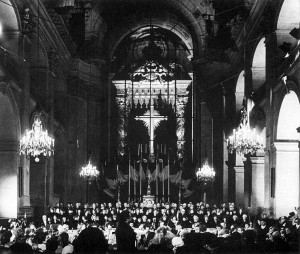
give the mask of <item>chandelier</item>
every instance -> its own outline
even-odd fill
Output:
[[[80,176],[81,177],[88,180],[89,181],[93,180],[94,179],[98,178],[99,174],[99,172],[96,167],[91,164],[90,159],[87,165],[82,167],[82,169],[79,174]]]
[[[198,171],[196,173],[197,181],[202,182],[213,182],[215,178],[215,172],[213,168],[209,166],[208,161],[208,159],[205,159],[203,166],[200,168],[198,168]]]
[[[38,156],[42,154],[45,156],[50,156],[55,153],[54,152],[54,139],[49,136],[48,135],[48,131],[43,129],[40,113],[36,113],[34,117],[34,122],[31,130],[26,129],[26,134],[24,135],[20,141],[20,150],[19,148],[20,155],[22,154],[35,157],[35,161],[38,162],[39,160]]]
[[[241,115],[242,113],[240,124],[238,128],[233,130],[233,134],[226,140],[229,153],[233,153],[235,151],[240,154],[249,154],[247,153],[253,154],[259,151],[263,151],[263,146],[261,137],[256,134],[255,128],[251,130],[249,125],[247,113],[247,111],[244,106],[242,110],[241,111]]]

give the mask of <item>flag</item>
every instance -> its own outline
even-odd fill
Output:
[[[130,177],[133,181],[138,182],[138,174],[136,170],[131,166],[130,167]]]
[[[128,181],[128,175],[123,174],[120,170],[117,170],[117,178],[120,184],[121,183],[122,184]]]
[[[190,196],[194,193],[194,189],[193,191],[186,189],[185,192],[182,193],[182,197],[185,198],[189,197]]]
[[[109,187],[109,189],[116,189],[117,187],[117,180],[113,180],[108,178],[105,178],[106,181]]]
[[[152,182],[156,180],[156,175],[157,169],[154,170],[152,174],[151,173],[149,169],[147,169],[147,177],[150,173],[151,177],[150,182]]]
[[[187,179],[185,180],[181,180],[181,186],[183,189],[187,189],[191,181],[191,179]]]
[[[170,175],[170,181],[175,184],[179,184],[181,183],[182,171],[183,170],[179,170],[175,175]]]
[[[146,178],[145,173],[141,164],[140,162],[140,166],[139,173],[140,179],[144,181]]]
[[[168,166],[165,166],[162,170],[162,171],[158,173],[158,178],[159,176],[160,181],[164,181],[164,180],[168,179]]]
[[[106,193],[109,197],[114,198],[115,196],[115,194],[111,191],[113,190],[107,189],[103,189],[104,193]]]

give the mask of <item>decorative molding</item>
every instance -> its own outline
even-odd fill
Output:
[[[264,164],[265,162],[265,157],[250,157],[251,163],[254,164]]]
[[[234,169],[235,169],[235,173],[238,174],[244,174],[244,170],[245,171],[243,166],[235,166]]]
[[[298,144],[299,143],[295,141],[292,141],[288,142],[274,142],[274,144],[273,144],[276,150],[276,152],[296,152],[298,153],[299,151]]]

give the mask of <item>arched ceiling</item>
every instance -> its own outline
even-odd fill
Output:
[[[0,23],[1,29],[3,32],[7,32],[18,31],[19,29],[18,18],[15,11],[12,1],[6,0],[1,0],[0,3]]]
[[[112,57],[114,51],[118,45],[127,35],[140,28],[149,25],[154,25],[171,31],[181,38],[188,48],[193,48],[194,56],[202,53],[205,47],[204,39],[206,35],[205,22],[201,16],[200,17],[194,14],[199,13],[203,14],[212,12],[213,8],[209,2],[205,0],[200,1],[190,0],[166,0],[154,1],[146,0],[142,1],[132,0],[102,0],[98,2],[99,9],[101,14],[107,22],[110,35],[108,40],[109,50],[109,57]]]
[[[174,33],[169,30],[156,26],[146,26],[138,29],[124,38],[120,43],[114,53],[113,61],[114,63],[114,68],[116,72],[127,66],[127,71],[129,72],[134,71],[129,69],[140,64],[142,64],[146,61],[156,60],[165,66],[169,65],[171,63],[175,63],[180,64],[188,73],[191,69],[191,65],[190,60],[193,55],[193,48],[188,48],[184,41]]]

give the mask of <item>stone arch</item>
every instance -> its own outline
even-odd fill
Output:
[[[17,105],[8,83],[0,83],[0,154],[0,217],[7,218],[16,218],[18,211],[18,183],[19,149],[20,131],[20,119]]]
[[[266,48],[264,42],[265,38],[262,38],[257,45],[254,53],[251,71],[252,69],[252,91],[257,91],[261,85],[265,82],[266,76]]]
[[[0,9],[1,25],[3,33],[8,32],[14,32],[19,31],[21,26],[19,25],[21,24],[19,14],[17,10],[17,8],[13,0],[8,0],[4,2],[2,0],[0,3]]]
[[[293,46],[296,45],[297,41],[290,33],[292,29],[297,28],[299,29],[300,6],[300,1],[289,0],[285,0],[282,5],[278,16],[277,25],[277,45],[279,46],[284,44],[285,43],[290,43],[292,47]],[[279,49],[278,52],[279,53],[279,57],[283,57],[285,56],[287,52],[283,52],[285,51]]]
[[[109,54],[109,59],[112,59],[114,53],[118,46],[122,41],[125,37],[142,27],[149,25],[149,20],[144,20],[139,22],[138,24],[134,23],[133,23],[128,26],[130,27],[126,26],[122,27],[113,33],[110,41],[114,43],[110,43]],[[188,43],[187,41],[180,32],[176,30],[176,27],[172,32],[176,34],[183,42],[185,42],[186,47],[192,50],[193,51],[195,47],[194,42],[192,39],[192,35],[191,34],[187,35],[185,35],[191,37],[192,43]],[[171,27],[176,25],[177,24],[169,21],[166,23],[169,23],[167,28],[161,21],[153,21],[151,25],[163,28],[168,29]]]
[[[19,43],[19,32],[21,29],[21,23],[19,15],[16,4],[15,5],[14,0],[8,0],[6,1],[0,1],[0,46],[4,48],[5,49],[0,48],[0,52],[1,54],[2,50],[7,50],[11,52],[13,53],[7,55],[10,57],[14,55],[18,55]]]
[[[178,16],[176,21],[172,20],[168,15],[163,21],[161,16],[153,17],[151,24],[153,25],[160,26],[164,28],[165,25],[174,32],[177,36],[182,37],[181,33],[182,29],[180,26],[184,23],[186,28],[188,26],[189,34],[193,41],[193,45],[194,56],[198,57],[204,49],[205,45],[206,27],[205,20],[196,18],[194,15],[196,12],[203,13],[207,13],[207,11],[212,11],[212,7],[206,7],[207,3],[192,4],[188,1],[167,0],[162,3],[162,7],[165,6],[169,9],[173,10]],[[109,52],[109,59],[111,60],[113,56],[115,50],[119,44],[127,35],[131,33],[135,30],[142,26],[149,25],[149,18],[146,23],[146,21],[141,19],[137,22],[136,20],[130,20],[130,17],[128,17],[127,24],[124,24],[120,27],[116,27],[114,31],[111,31],[110,43]],[[183,20],[180,22],[177,20]]]
[[[281,103],[279,112],[278,116],[276,134],[276,140],[298,140],[298,135],[296,131],[296,130],[300,125],[300,104],[299,99],[296,93],[293,90],[288,93],[286,93]],[[295,112],[299,112],[298,114]]]
[[[274,143],[276,150],[275,194],[275,213],[277,217],[286,215],[294,209],[294,208],[299,206],[300,195],[299,184],[300,186],[299,175],[299,151],[297,139],[298,139],[298,134],[296,128],[300,127],[300,104],[299,95],[297,94],[297,90],[291,90],[288,92],[283,93],[282,99],[278,113],[278,117],[276,125],[276,142]],[[287,84],[287,88],[295,87],[294,83],[288,80]]]

